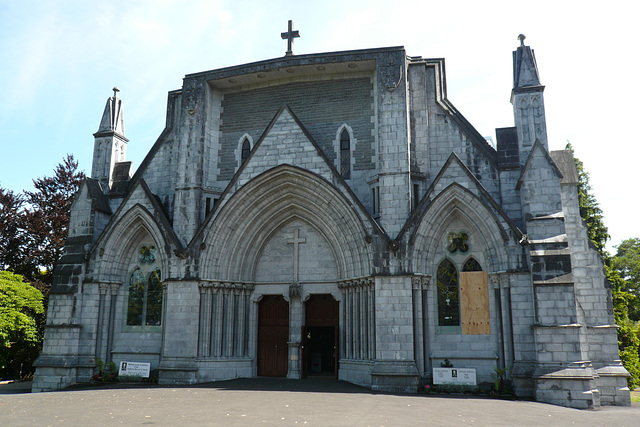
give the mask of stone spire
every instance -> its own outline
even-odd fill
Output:
[[[543,95],[544,86],[540,84],[540,80],[534,52],[530,47],[524,44],[525,36],[521,33],[518,37],[520,45],[513,53],[513,88],[511,96],[511,101],[514,111],[514,120],[517,131],[520,162],[524,166],[535,142],[539,141],[548,152],[548,145],[546,125],[546,120]]]
[[[126,161],[126,150],[128,140],[125,135],[123,108],[123,102],[117,95],[119,91],[118,87],[113,87],[114,95],[108,98],[106,104],[98,130],[94,135],[95,140],[93,158],[91,177],[100,181],[103,190],[106,194],[111,187],[113,182],[113,173],[115,165]]]
[[[96,133],[114,132],[125,138],[124,118],[123,113],[123,100],[117,97],[117,93],[120,91],[117,86],[113,88],[114,96],[108,98],[99,127],[98,132]]]
[[[521,44],[513,54],[514,66],[514,89],[526,87],[539,86],[540,84],[540,79],[534,53],[530,47],[524,45],[525,36],[521,33],[518,37]]]

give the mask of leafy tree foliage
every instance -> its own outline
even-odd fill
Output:
[[[627,282],[627,291],[631,292],[640,298],[640,238],[631,238],[623,241],[617,248],[617,252],[611,263],[612,267],[619,271],[622,277]],[[640,320],[640,318],[634,318],[634,320]]]
[[[25,266],[28,262],[25,244],[26,240],[24,222],[24,210],[23,212],[24,199],[22,195],[17,195],[10,191],[0,188],[0,269],[12,268],[15,272],[18,266]],[[35,269],[35,266],[26,268],[29,270]]]
[[[605,248],[606,243],[610,238],[606,225],[605,227],[603,213],[595,197],[591,192],[592,188],[589,182],[589,174],[585,170],[583,163],[576,156],[574,158],[579,180],[578,185],[579,204],[580,214],[587,225],[589,238],[595,246],[603,259],[608,259],[608,254]],[[573,153],[573,148],[569,142],[565,148]]]
[[[24,281],[22,276],[6,271],[0,271],[0,378],[16,378],[22,372],[30,370],[33,361],[39,352],[42,335],[38,328],[38,321],[44,312],[42,293]]]

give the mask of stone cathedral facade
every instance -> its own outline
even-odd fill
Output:
[[[116,90],[107,102],[95,139],[91,177],[85,180],[73,205],[69,237],[51,292],[43,352],[37,362],[33,391],[51,390],[90,380],[96,360],[149,362],[163,384],[188,384],[241,377],[276,376],[294,379],[323,375],[379,390],[415,392],[420,381],[428,381],[446,359],[458,368],[475,368],[478,382],[493,380],[494,368],[506,368],[517,394],[546,402],[582,408],[630,404],[625,371],[620,362],[610,294],[600,257],[590,244],[578,211],[577,175],[570,151],[548,151],[543,92],[533,51],[522,39],[513,56],[513,105],[515,126],[496,129],[496,147],[483,138],[447,98],[444,60],[408,56],[402,47],[297,55],[186,75],[181,89],[168,93],[166,126],[135,174],[128,161],[122,102]]]

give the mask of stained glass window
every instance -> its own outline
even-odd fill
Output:
[[[475,258],[471,257],[465,263],[462,271],[464,272],[483,271],[481,266]]]
[[[460,326],[460,313],[459,290],[458,273],[454,264],[450,260],[446,259],[439,264],[437,271],[437,292],[438,314],[438,326]]]
[[[144,264],[155,263],[155,248],[146,246],[141,248],[138,261],[143,267],[139,266],[135,268],[130,277],[129,284],[129,293],[127,311],[127,320],[126,324],[130,326],[160,326],[162,317],[162,291],[161,270],[157,268],[149,270]],[[150,261],[150,253],[154,253]]]
[[[127,325],[141,325],[143,317],[145,286],[145,275],[138,266],[131,275],[129,283],[129,293],[127,317]]]
[[[350,179],[351,165],[351,156],[350,137],[348,132],[345,128],[341,133],[340,140],[340,164],[341,168],[340,173],[344,179]]]

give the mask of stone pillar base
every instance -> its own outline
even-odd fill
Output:
[[[300,352],[301,342],[288,342],[289,350],[289,356],[287,378],[292,379],[301,379]]]
[[[535,384],[532,378],[532,375],[535,369],[535,362],[529,361],[515,361],[512,366],[510,373],[510,376],[513,383],[515,395],[519,397],[526,397],[530,398],[534,397]]]
[[[416,393],[420,376],[414,361],[378,360],[376,360],[371,372],[372,384],[371,389],[379,391],[411,393]]]
[[[185,385],[194,384],[197,382],[196,375],[198,370],[194,361],[190,359],[173,358],[171,359],[163,359],[158,367],[159,375],[159,384],[166,385]]]
[[[34,377],[32,387],[32,392],[39,392],[52,391],[62,389],[76,383],[85,383],[89,382],[95,367],[95,363],[87,358],[69,355],[64,356],[40,355],[33,365],[37,368]]]
[[[629,374],[620,361],[616,361],[618,363],[602,367],[596,370],[598,376],[596,380],[597,385],[600,395],[602,405],[621,406],[631,406],[630,391],[627,384],[627,379]]]
[[[535,400],[542,402],[580,409],[590,409],[599,408],[601,404],[599,391],[596,384],[597,374],[589,361],[572,362],[567,366],[561,366],[549,364],[538,364],[533,375],[535,387]]]

